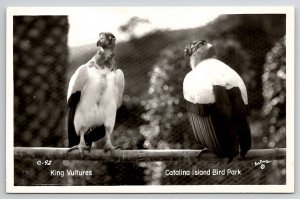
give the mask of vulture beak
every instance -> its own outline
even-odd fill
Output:
[[[101,33],[100,32],[98,40],[96,44],[97,47],[101,46],[99,47],[104,47],[104,45],[103,45],[105,42],[105,36]]]
[[[98,46],[103,47],[101,45],[101,41],[99,39],[96,44],[97,47],[100,47]]]

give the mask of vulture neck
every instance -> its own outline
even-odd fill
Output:
[[[101,53],[95,55],[93,59],[95,63],[95,67],[98,68],[102,68],[102,69],[106,67],[106,68],[113,69],[114,67],[114,53],[113,48],[106,48],[101,51]]]
[[[216,59],[213,57],[208,57],[210,58],[206,58],[199,60],[201,61],[195,62],[197,61],[192,62],[192,59],[190,64],[193,71],[194,70],[197,68],[202,67],[200,66],[199,66],[202,62],[210,59]]]

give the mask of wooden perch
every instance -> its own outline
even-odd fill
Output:
[[[116,150],[112,155],[110,151],[105,153],[102,149],[92,149],[90,153],[86,151],[84,152],[84,156],[82,159],[78,151],[74,151],[67,153],[68,148],[58,148],[36,147],[14,147],[14,159],[36,159],[53,160],[57,159],[62,160],[78,160],[111,161],[117,162],[120,161],[187,161],[215,161],[222,160],[213,154],[209,152],[205,152],[198,156],[201,150],[175,149],[169,149],[161,150],[157,149],[153,150]],[[286,156],[286,148],[277,148],[275,149],[254,149],[249,151],[246,156],[245,160],[273,160],[284,159]],[[239,160],[239,157],[234,160]]]

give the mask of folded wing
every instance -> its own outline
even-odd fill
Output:
[[[81,97],[81,92],[86,82],[87,77],[86,74],[87,70],[85,65],[79,67],[73,75],[70,80],[68,89],[67,100],[68,107],[67,112],[67,128],[68,134],[69,148],[78,144],[80,140],[80,136],[78,135],[77,135],[74,124],[74,120],[76,109]]]
[[[116,80],[117,96],[117,104],[118,108],[121,106],[122,102],[122,98],[124,90],[125,84],[124,73],[121,71],[123,70],[117,69],[115,73],[116,73]]]

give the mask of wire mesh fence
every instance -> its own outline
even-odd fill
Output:
[[[205,26],[192,29],[172,31],[166,30],[154,31],[142,37],[134,37],[125,42],[117,43],[116,50],[116,64],[124,71],[126,84],[123,100],[123,104],[117,113],[117,120],[112,139],[114,145],[119,145],[124,149],[199,149],[195,140],[185,112],[185,105],[182,93],[182,84],[184,77],[189,71],[189,61],[182,56],[185,44],[195,39],[207,39],[215,46],[219,59],[228,64],[241,75],[248,89],[250,117],[253,144],[251,148],[268,148],[285,147],[285,96],[285,15],[224,15]],[[68,22],[67,16],[14,16],[14,146],[43,147],[67,147],[66,118],[66,94],[69,79],[75,70],[90,59],[97,50],[95,44],[69,48],[67,44]],[[272,161],[263,169],[257,167],[253,161],[234,162],[227,164],[216,162],[110,162],[55,160],[48,166],[38,166],[36,160],[15,160],[15,185],[132,185],[155,184],[167,185],[192,184],[286,184],[285,159]],[[241,175],[235,176],[227,175],[167,175],[166,171],[180,170],[184,171],[205,170],[241,170]],[[67,175],[67,170],[92,171],[92,175]],[[93,148],[103,148],[103,140],[93,144]],[[53,174],[54,171],[65,171],[63,178],[59,173]]]
[[[56,16],[52,17],[48,16],[27,16],[21,17],[15,16],[13,20],[14,26],[13,48],[14,74],[14,109],[15,113],[14,122],[14,130],[15,134],[14,145],[30,146],[32,145],[42,146],[46,145],[55,146],[59,143],[60,136],[57,132],[64,132],[64,126],[66,96],[65,92],[66,84],[65,74],[67,70],[67,66],[68,51],[67,42],[68,22],[67,17],[62,17]]]

